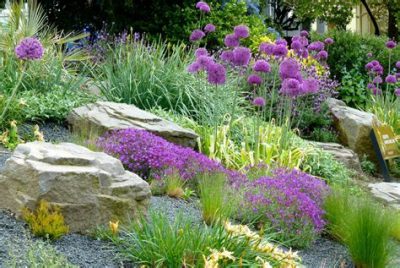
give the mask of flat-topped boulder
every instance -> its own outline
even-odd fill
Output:
[[[375,197],[387,202],[387,204],[395,208],[400,209],[400,183],[396,182],[382,182],[378,183],[374,183],[368,185],[372,193]]]
[[[347,167],[351,169],[354,169],[358,171],[362,171],[361,166],[358,155],[352,150],[343,146],[343,145],[336,143],[331,143],[313,142],[314,145],[332,154],[336,160],[342,163]]]
[[[33,210],[42,198],[51,204],[59,206],[67,224],[72,232],[85,232],[92,229],[101,224],[106,224],[111,220],[125,221],[136,217],[145,212],[151,195],[149,184],[135,174],[124,170],[123,166],[119,160],[101,152],[94,152],[84,147],[70,143],[53,144],[42,142],[33,142],[19,145],[6,163],[0,177],[0,208],[9,210],[20,216],[22,208],[26,207]]]
[[[376,116],[371,113],[362,111],[343,105],[343,102],[331,99],[328,99],[327,101],[331,114],[332,112],[335,127],[339,134],[340,143],[352,149],[360,158],[365,154],[372,161],[377,162],[375,152],[370,137],[370,133],[373,126],[373,122],[378,122]]]
[[[100,134],[104,133],[106,131],[111,130],[131,128],[146,130],[164,138],[169,141],[179,145],[193,148],[196,147],[198,135],[191,130],[183,128],[174,123],[161,118],[149,112],[140,109],[133,105],[121,103],[98,101],[98,102],[89,104],[73,109],[71,113],[68,115],[67,120],[72,126],[74,130],[84,133],[88,130],[94,130]]]

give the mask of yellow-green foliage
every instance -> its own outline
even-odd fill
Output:
[[[391,236],[398,241],[400,241],[400,213],[398,213],[394,215],[394,219],[393,226],[391,232]]]
[[[56,206],[51,206],[46,200],[41,200],[35,212],[33,212],[26,208],[23,209],[22,214],[23,219],[26,221],[34,235],[40,237],[45,237],[54,240],[59,238],[64,234],[68,233],[69,229],[65,223],[64,218],[60,211],[60,208]]]

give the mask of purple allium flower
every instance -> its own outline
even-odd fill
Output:
[[[331,38],[327,38],[324,40],[325,44],[330,45],[334,43],[334,40]]]
[[[301,74],[300,72],[301,68],[299,64],[296,60],[292,58],[289,58],[282,61],[279,67],[279,74],[282,80],[289,78],[293,78],[299,80],[301,80]]]
[[[38,39],[32,37],[28,37],[21,40],[19,44],[15,47],[15,53],[17,58],[21,60],[38,60],[42,58],[43,56],[44,50],[42,45]]]
[[[191,73],[195,73],[199,72],[202,68],[201,64],[197,63],[199,62],[195,62],[191,64],[190,64],[187,69],[188,72]]]
[[[254,99],[252,103],[255,106],[260,107],[264,107],[266,103],[265,99],[262,97],[258,97],[254,98]]]
[[[326,60],[328,57],[328,52],[324,50],[321,51],[317,53],[317,58],[321,60]]]
[[[207,49],[203,48],[200,48],[196,49],[195,53],[195,57],[197,58],[201,56],[208,56],[208,52]]]
[[[235,47],[233,51],[233,61],[232,61],[235,66],[246,66],[248,65],[251,58],[251,52],[249,48],[245,47]]]
[[[267,73],[271,72],[271,67],[269,63],[265,60],[257,60],[253,66],[253,70],[257,72],[262,72]]]
[[[386,46],[388,49],[392,49],[396,47],[396,42],[392,40],[390,40],[386,42]]]
[[[204,27],[204,31],[207,33],[215,32],[216,28],[213,24],[208,24]]]
[[[193,31],[190,36],[189,40],[192,42],[198,41],[202,39],[205,35],[206,34],[202,31],[198,29],[197,29]]]
[[[221,60],[225,61],[226,62],[231,63],[233,60],[233,52],[229,50],[230,51],[223,51],[220,56]]]
[[[287,41],[285,39],[281,38],[275,41],[276,46],[277,45],[282,45],[287,46]]]
[[[201,68],[207,70],[210,65],[214,64],[214,59],[212,57],[208,56],[199,56],[196,60],[196,62],[200,64]]]
[[[400,61],[397,61],[395,65],[396,68],[399,69],[400,69]]]
[[[381,84],[383,81],[381,76],[376,76],[373,80],[372,82],[375,84]]]
[[[370,58],[374,55],[370,52],[368,54],[367,52],[367,57]]]
[[[205,13],[209,13],[211,9],[210,9],[209,5],[206,2],[200,1],[196,4],[196,8]]]
[[[224,43],[227,47],[235,47],[239,46],[240,42],[238,37],[234,34],[229,34],[225,36]]]
[[[301,85],[302,89],[302,92],[306,94],[313,94],[317,93],[319,89],[319,85],[318,80],[317,80],[313,78],[309,78],[305,80],[304,79]]]
[[[294,40],[293,42],[292,40],[291,47],[293,50],[298,50],[302,48],[303,47],[300,41],[301,40]]]
[[[369,62],[365,65],[365,69],[369,71],[373,71],[372,70],[374,66],[372,63],[373,62]]]
[[[395,75],[398,81],[399,79],[400,81],[400,73],[395,73]]]
[[[286,57],[286,56],[288,52],[287,46],[282,44],[278,44],[280,45],[275,45],[273,49],[273,55],[277,57]]]
[[[325,46],[323,42],[319,41],[314,41],[316,42],[312,42],[308,47],[309,50],[315,51],[319,51],[323,50]]]
[[[303,37],[308,37],[309,33],[307,32],[309,31],[303,30],[300,32],[300,36]]]
[[[389,75],[385,78],[385,82],[391,84],[396,83],[397,80],[395,75]]]
[[[226,70],[224,66],[218,63],[212,63],[214,64],[210,64],[207,69],[207,78],[209,83],[212,84],[217,85],[221,85],[225,83],[226,79]]]
[[[265,42],[261,43],[259,47],[259,51],[268,55],[273,55],[273,53],[275,45],[271,43],[268,43]]]
[[[286,78],[288,79],[284,79],[281,85],[280,93],[283,95],[285,95],[291,97],[296,97],[302,94],[303,94],[300,82],[296,79],[292,78]]]
[[[255,74],[251,74],[248,78],[247,81],[249,84],[254,85],[260,85],[262,82],[262,78],[259,76]]]
[[[378,88],[376,88],[376,87],[372,89],[372,94],[375,95],[381,95],[382,94],[382,90]]]
[[[249,28],[245,25],[239,25],[234,27],[234,33],[236,37],[241,38],[245,38],[249,37]]]
[[[394,91],[394,94],[398,97],[400,97],[400,88],[396,88]]]
[[[376,88],[375,84],[371,83],[368,83],[367,86],[368,89],[372,89]]]

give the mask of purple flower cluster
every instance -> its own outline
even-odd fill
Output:
[[[329,192],[329,187],[322,181],[312,176],[297,170],[291,170],[279,169],[274,171],[271,177],[262,177],[252,182],[249,187],[245,195],[245,209],[248,217],[258,219],[261,223],[266,224],[288,238],[296,239],[300,241],[313,239],[316,235],[322,231],[325,225],[324,217],[324,212],[322,208],[323,200]]]
[[[194,42],[200,41],[201,40],[205,37],[207,33],[211,33],[215,31],[216,27],[212,24],[207,24],[204,28],[203,30],[199,29],[197,29],[193,30],[189,38],[189,41]],[[196,8],[205,13],[210,13],[211,9],[209,5],[206,2],[200,1],[196,3]]]
[[[209,13],[211,10],[209,6],[206,2],[200,1],[196,3],[196,8],[205,13]]]
[[[38,39],[31,37],[27,37],[29,38],[24,38],[15,48],[15,53],[17,58],[21,60],[38,60],[42,58],[43,56],[44,51],[43,47],[41,43]]]
[[[107,153],[115,156],[120,159],[123,165],[131,171],[146,179],[150,177],[158,179],[162,179],[167,174],[172,171],[178,171],[181,177],[186,180],[192,179],[197,175],[206,172],[225,172],[224,168],[218,163],[199,153],[189,148],[182,147],[169,142],[160,137],[143,130],[131,129],[125,129],[110,132],[106,134],[98,140],[97,145]]]

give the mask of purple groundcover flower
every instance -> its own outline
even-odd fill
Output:
[[[261,43],[259,47],[259,51],[268,55],[273,55],[275,44],[271,43],[268,43],[264,42],[262,43]]]
[[[195,53],[195,57],[197,58],[201,56],[208,56],[208,52],[207,49],[203,48],[200,48],[196,49]]]
[[[334,40],[331,38],[327,38],[324,40],[325,44],[330,45],[334,43]]]
[[[279,169],[274,171],[271,177],[262,177],[252,182],[245,195],[245,201],[243,208],[250,217],[273,228],[277,232],[281,233],[288,238],[301,240],[306,238],[308,243],[312,242],[323,229],[326,223],[324,220],[323,201],[330,191],[329,187],[322,181],[312,176],[297,170],[291,170]]]
[[[44,50],[42,45],[38,39],[32,37],[28,37],[21,40],[21,41],[15,48],[15,53],[17,58],[21,60],[37,60],[42,58],[43,56]]]
[[[273,49],[273,55],[277,57],[286,57],[288,52],[287,46],[283,44],[277,44],[279,45],[275,45]]]
[[[400,97],[400,88],[396,88],[394,91],[394,94],[398,97]]]
[[[245,47],[237,47],[233,49],[233,61],[232,61],[235,66],[246,66],[248,65],[251,58],[251,52],[249,48]]]
[[[264,107],[266,103],[265,99],[262,97],[258,97],[254,98],[254,99],[252,103],[255,106],[260,107]]]
[[[214,64],[210,64],[207,69],[207,77],[208,81],[210,84],[219,85],[224,84],[226,80],[226,70],[224,66],[218,63],[212,63]]]
[[[204,31],[207,33],[215,32],[216,28],[213,24],[208,24],[204,27]]]
[[[196,4],[196,8],[203,12],[208,13],[209,13],[211,9],[210,9],[209,5],[206,2],[200,1]]]
[[[234,27],[234,33],[236,37],[241,38],[245,38],[249,37],[249,28],[245,25],[239,25]]]
[[[386,42],[386,46],[388,49],[392,49],[396,47],[396,42],[392,40],[390,40]]]
[[[205,35],[205,33],[201,30],[198,29],[194,30],[191,34],[189,38],[190,41],[193,42],[201,40]]]
[[[252,85],[260,85],[262,82],[262,78],[259,76],[255,74],[251,74],[251,76],[250,74],[247,80],[248,83]]]
[[[269,63],[265,60],[257,60],[254,65],[253,68],[254,71],[259,72],[267,73],[271,72],[271,67]]]
[[[389,75],[385,78],[385,82],[391,84],[393,84],[397,82],[396,76],[394,75]]]
[[[293,58],[289,58],[282,61],[279,67],[279,74],[282,80],[289,78],[293,78],[299,80],[301,80],[301,71],[300,73],[301,68],[300,64],[294,59]]]
[[[238,37],[234,34],[229,34],[225,36],[224,43],[227,47],[235,47],[239,46],[240,42]]]

